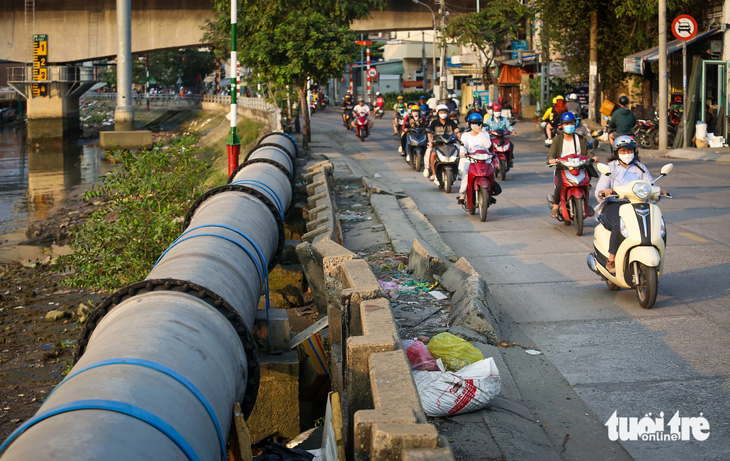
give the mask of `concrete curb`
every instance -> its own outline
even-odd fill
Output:
[[[341,393],[346,431],[346,441],[351,457],[357,460],[443,460],[454,460],[446,439],[439,436],[435,427],[427,423],[410,371],[410,365],[401,344],[391,307],[380,285],[365,260],[355,258],[354,254],[337,243],[342,241],[331,191],[332,163],[321,162],[309,168],[305,176],[311,209],[307,217],[309,233],[302,237],[304,241],[296,250],[319,307],[326,304],[331,344],[330,363],[333,390]]]

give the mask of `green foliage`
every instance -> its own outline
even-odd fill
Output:
[[[570,73],[580,80],[586,80],[588,75],[589,57],[590,19],[592,11],[598,11],[598,69],[603,86],[610,91],[620,85],[626,75],[623,71],[623,57],[658,45],[658,3],[654,1],[634,0],[575,0],[568,2],[557,0],[536,0],[535,5],[538,9],[538,16],[543,22],[544,31],[548,36],[552,48],[562,53]],[[667,28],[671,26],[672,18],[679,14],[692,14],[698,19],[706,0],[667,0]],[[668,29],[668,40],[672,39],[671,33]]]
[[[85,194],[87,200],[101,200],[99,207],[76,233],[71,244],[72,254],[60,259],[59,264],[60,269],[72,268],[76,270],[66,281],[71,286],[110,291],[144,278],[159,256],[180,233],[180,224],[191,204],[203,191],[203,184],[210,175],[209,166],[198,159],[197,139],[185,135],[165,145],[142,151],[114,150],[107,152],[107,157],[119,166],[103,177],[101,183]]]
[[[531,16],[531,12],[518,0],[492,0],[488,7],[484,8],[478,13],[470,13],[451,20],[444,30],[443,40],[445,44],[449,39],[461,45],[470,47],[476,52],[487,55],[489,50],[493,51],[490,55],[495,56],[494,49],[509,48],[509,41],[516,37],[517,32],[523,25],[526,18]],[[485,63],[485,70],[489,67],[491,61]]]
[[[191,47],[178,50],[168,50],[149,53],[149,62],[150,78],[158,84],[168,86],[176,85],[177,79],[181,78],[183,86],[192,88],[200,85],[204,78],[215,70],[215,57],[212,51],[200,51]],[[134,57],[132,64],[132,83],[137,84],[146,84],[146,57],[138,55]],[[102,78],[109,85],[116,85],[116,66],[108,66],[105,70]]]

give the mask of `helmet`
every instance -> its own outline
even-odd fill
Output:
[[[444,104],[439,104],[436,109],[437,109],[437,112],[444,111],[450,112],[449,111],[448,107]]]
[[[410,107],[410,110],[420,111],[420,106],[415,104]]]
[[[348,94],[345,95],[345,100],[350,100],[352,99],[352,95]]]
[[[474,113],[473,113],[467,118],[467,122],[470,124],[475,123],[479,123],[480,125],[483,121],[483,118],[481,114],[480,114],[476,112]]]
[[[617,137],[616,137],[613,143],[613,147],[614,151],[616,151],[621,148],[630,149],[635,150],[637,146],[636,141],[631,136],[627,135],[622,135]]]
[[[380,91],[376,92],[376,96],[380,96],[382,94],[379,92]]]
[[[501,105],[499,104],[493,104],[492,108],[494,112],[501,111],[502,109]]]
[[[564,97],[560,95],[557,96],[552,99],[553,104],[556,104],[558,100],[564,100]]]
[[[575,115],[571,112],[566,112],[561,115],[560,119],[560,123],[563,124],[571,123],[571,122],[575,123],[576,119]]]
[[[396,98],[399,100],[403,100],[403,96],[400,95]]]
[[[575,93],[571,93],[568,98],[570,100],[577,100],[577,95]]]
[[[362,97],[358,97],[358,102],[364,102],[364,98],[361,96]]]
[[[500,105],[504,103],[504,101],[505,101],[503,97],[499,97],[498,100],[498,102]]]
[[[492,108],[494,104],[493,102],[489,102],[487,105],[487,108],[491,109]]]
[[[427,98],[423,95],[422,94],[419,98],[419,100],[424,100]]]
[[[623,95],[619,98],[619,104],[623,106],[627,106],[629,104],[629,100],[627,96]]]
[[[473,97],[475,98],[478,97],[478,94],[475,90],[473,93]]]

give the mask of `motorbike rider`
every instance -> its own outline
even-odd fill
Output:
[[[552,99],[553,106],[547,109],[542,119],[546,123],[545,132],[548,141],[552,141],[553,137],[553,133],[557,128],[560,122],[560,118],[563,113],[567,111],[563,96],[559,95]]]
[[[444,104],[437,105],[437,117],[429,124],[428,145],[425,155],[429,160],[430,169],[424,168],[423,174],[431,180],[438,186],[439,182],[434,173],[435,169],[436,152],[433,146],[435,136],[444,135],[455,135],[459,140],[461,134],[458,129],[457,123],[449,118],[449,108]]]
[[[611,131],[609,135],[609,140],[612,144],[617,137],[621,135],[633,135],[633,129],[637,122],[635,114],[628,108],[629,100],[627,96],[623,95],[619,99],[619,103],[620,107],[613,112],[611,116],[611,120],[608,125],[608,130]]]
[[[467,122],[471,130],[462,135],[461,138],[464,148],[460,154],[459,173],[462,179],[460,184],[459,195],[456,200],[460,205],[465,202],[468,183],[468,178],[469,162],[466,158],[466,153],[473,153],[478,150],[490,150],[492,144],[489,135],[482,130],[483,117],[477,113],[473,113],[468,117]],[[493,184],[493,188],[491,200],[492,204],[496,203],[495,195],[499,195],[501,188],[495,180]]]
[[[398,117],[399,113],[405,114],[406,108],[404,101],[403,96],[397,96],[397,102],[394,104],[393,109],[395,113],[393,121],[393,129],[394,131],[393,136],[398,136]]]
[[[548,164],[556,164],[558,158],[573,154],[577,154],[590,157],[586,139],[575,134],[576,117],[570,112],[564,112],[560,118],[560,122],[563,128],[562,134],[556,136],[554,142],[551,144],[547,158]],[[556,171],[555,175],[556,183],[552,199],[551,218],[557,218],[561,199],[560,194],[563,184],[563,179],[561,174]],[[593,161],[598,161],[598,156],[592,156]],[[594,214],[590,212],[589,216]]]
[[[370,107],[366,104],[363,97],[358,97],[358,104],[353,108],[352,112],[354,116],[353,120],[351,123],[353,129],[356,128],[357,118],[359,117],[363,117],[367,118],[371,111]],[[372,120],[368,120],[368,132],[371,130],[374,122]]]
[[[417,105],[413,105],[408,116],[404,118],[402,129],[403,133],[401,137],[401,148],[398,150],[401,152],[401,156],[406,156],[406,160],[410,162],[410,153],[407,147],[407,137],[408,135],[407,130],[410,128],[416,128],[418,127],[427,128],[427,119],[421,115],[421,108]]]
[[[581,123],[582,119],[579,113],[571,110],[570,112],[575,116],[576,120],[576,127],[575,134],[586,139],[589,149],[593,148],[594,140],[591,134],[591,131],[585,124]]]
[[[430,114],[430,108],[426,102],[426,98],[423,94],[419,99],[420,112],[422,116],[427,118]]]
[[[351,114],[354,107],[353,97],[349,93],[345,95],[342,105],[342,111],[343,111],[342,115],[343,123],[347,123],[347,118],[349,114]]]
[[[454,101],[453,96],[452,94],[448,94],[446,99],[445,104],[450,112],[456,111],[458,107],[457,103]]]
[[[571,93],[568,97],[568,101],[566,103],[566,107],[568,111],[575,112],[579,114],[581,110],[581,106],[575,93]]]
[[[484,117],[486,113],[486,111],[483,105],[480,97],[479,97],[477,92],[474,92],[474,101],[472,106],[467,113],[465,117],[465,122],[468,123],[468,119],[473,113],[477,113]]]
[[[385,101],[383,97],[380,92],[376,92],[376,95],[375,106],[380,108],[384,110],[384,107]]]
[[[493,104],[493,116],[488,118],[484,121],[484,125],[488,131],[495,131],[499,129],[502,129],[512,134],[516,134],[514,128],[506,117],[502,117],[502,106],[499,104]],[[509,167],[513,167],[514,151],[512,157],[509,162]]]
[[[599,202],[596,212],[604,215],[607,222],[612,226],[609,244],[609,255],[606,268],[611,274],[615,274],[615,254],[622,240],[620,226],[619,209],[622,204],[610,196],[616,186],[626,185],[635,180],[641,180],[653,184],[653,179],[647,168],[640,162],[636,142],[631,136],[622,135],[616,137],[613,143],[613,154],[608,163],[611,173],[610,175],[601,175],[596,187],[595,195]],[[661,189],[661,195],[667,195],[667,190]]]

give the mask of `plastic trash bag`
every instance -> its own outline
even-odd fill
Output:
[[[476,362],[463,368],[459,372],[439,371],[426,371],[414,370],[412,373],[422,406],[426,414],[433,417],[454,415],[478,410],[483,408],[501,391],[501,380],[494,360],[490,357]],[[436,362],[440,364],[440,359]]]
[[[412,370],[416,370],[439,371],[439,368],[435,360],[423,342],[416,340],[404,340],[402,342],[404,347]]]
[[[433,337],[428,345],[428,350],[435,359],[441,359],[447,371],[458,371],[468,365],[484,359],[483,354],[476,348],[467,341],[447,332],[443,332]]]

